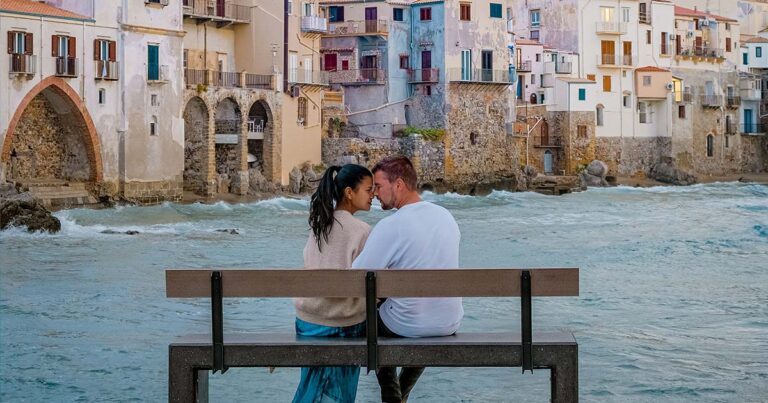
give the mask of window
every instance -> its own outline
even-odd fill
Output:
[[[651,30],[647,30],[646,33],[646,42],[647,44],[651,44],[652,42],[652,32]]]
[[[493,18],[501,18],[503,17],[502,4],[498,3],[490,3],[490,17]]]
[[[150,122],[150,136],[156,136],[158,135],[157,122],[157,118],[156,116],[152,116]]]
[[[170,0],[145,0],[145,4],[155,4],[163,6],[167,6],[169,1]]]
[[[762,57],[762,48],[761,46],[757,46],[755,49],[755,56],[758,58]]]
[[[627,94],[624,94],[623,96],[622,103],[625,108],[627,108],[631,107],[631,95]]]
[[[533,86],[536,82],[536,76],[535,74],[531,74],[530,84],[531,83]]]
[[[8,53],[15,54],[33,54],[33,34],[24,32],[18,32],[8,31]]]
[[[183,51],[183,68],[186,69],[188,68],[188,51],[189,50],[185,49]]]
[[[460,20],[465,21],[470,21],[471,19],[471,5],[468,3],[460,3]]]
[[[583,88],[579,88],[578,91],[578,100],[582,101],[586,100],[586,89]]]
[[[611,92],[611,84],[612,84],[610,75],[604,75],[603,78],[603,91],[606,92]]]
[[[707,157],[713,157],[714,145],[714,139],[713,135],[709,134],[706,139],[706,153]]]
[[[431,96],[432,94],[432,86],[430,85],[426,85],[425,88],[425,95],[427,96]]]
[[[652,109],[650,104],[645,102],[638,102],[639,119],[639,123],[643,123],[648,124],[652,123]]]
[[[349,70],[349,60],[342,60],[342,70]]]
[[[731,38],[726,38],[725,43],[725,51],[727,52],[731,52]]]
[[[681,119],[685,119],[686,117],[686,112],[685,105],[679,105],[678,108],[678,118]]]
[[[531,40],[539,41],[540,37],[540,31],[538,30],[531,30],[529,35]]]
[[[472,65],[471,50],[465,49],[461,51],[461,80],[468,81],[472,79]]]
[[[303,126],[307,126],[307,97],[298,97],[298,112],[297,123]]]
[[[432,18],[431,7],[425,7],[420,9],[420,20],[423,21],[430,21]]]
[[[599,126],[603,126],[603,119],[604,121],[603,113],[603,109],[604,109],[603,105],[598,105],[596,108],[596,125]]]
[[[104,105],[106,101],[106,91],[104,88],[100,88],[98,92],[98,102],[100,105]]]
[[[668,54],[667,32],[661,32],[661,54],[664,55]]]
[[[536,62],[540,62],[541,60],[541,54],[537,54],[539,53],[535,54],[535,60]]]
[[[731,27],[729,23],[726,23],[725,26],[726,31],[730,31],[731,29]]]
[[[409,67],[409,56],[405,55],[400,55],[400,64],[399,62],[400,69],[408,69]]]
[[[601,19],[602,22],[614,22],[614,8],[612,7],[600,7]]]
[[[148,80],[153,80],[155,81],[160,79],[159,74],[160,70],[159,61],[159,45],[148,44],[147,68]]]
[[[648,75],[643,75],[642,78],[643,85],[644,87],[648,87],[651,86],[652,80],[652,76]]]
[[[394,8],[393,11],[393,20],[396,21],[404,21],[404,10],[401,8]]]
[[[745,65],[749,64],[748,63],[748,53],[743,53],[742,56],[742,63]]]
[[[531,10],[529,14],[530,16],[530,26],[533,27],[539,27],[540,25],[540,10],[536,9],[537,10]]]
[[[59,58],[74,58],[76,54],[76,38],[67,36],[58,35],[54,35],[52,38],[52,56]]]
[[[587,74],[587,76],[586,76],[588,80],[595,81],[596,79],[595,75],[593,74]]]
[[[303,4],[303,16],[313,16],[312,3],[306,2],[304,3]]]
[[[287,13],[288,15],[292,15],[292,8],[293,2],[292,0],[288,0],[287,3]]]
[[[587,126],[585,125],[578,125],[577,128],[577,137],[581,139],[585,139],[588,137],[587,134]]]
[[[630,8],[626,7],[622,7],[622,21],[626,23],[628,23],[630,20]]]
[[[729,148],[730,147],[729,140],[730,136],[726,135],[725,137],[724,135],[725,143],[725,148]]]
[[[476,145],[478,141],[478,134],[475,132],[471,132],[470,135],[470,141],[471,145]]]
[[[329,14],[329,22],[343,22],[344,20],[344,7],[342,6],[331,6],[328,8]]]
[[[157,94],[151,94],[151,103],[150,101],[151,106],[155,107],[159,106],[159,99]]]

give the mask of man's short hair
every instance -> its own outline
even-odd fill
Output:
[[[386,174],[387,180],[391,183],[395,181],[399,178],[402,179],[406,186],[410,190],[417,190],[417,174],[411,162],[407,157],[401,156],[389,156],[380,161],[373,167],[372,171],[375,175],[376,171],[381,171]]]

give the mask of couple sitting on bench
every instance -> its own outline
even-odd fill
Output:
[[[304,268],[309,269],[345,268],[360,269],[458,269],[460,232],[457,224],[449,211],[444,208],[422,200],[417,191],[417,177],[413,165],[406,157],[394,156],[380,161],[371,171],[359,165],[332,166],[325,171],[317,190],[311,197],[309,224],[312,230],[304,250]],[[378,313],[379,334],[388,337],[420,337],[453,335],[458,329],[463,315],[462,298],[388,298],[380,303]],[[333,337],[365,337],[366,306],[363,298],[299,298],[294,301],[297,313],[296,329],[297,335]],[[359,367],[304,367],[293,402],[354,402],[357,390]],[[404,367],[398,376],[396,368],[383,367],[376,371],[383,402],[405,402],[424,367]],[[369,211],[374,195],[378,198],[383,210],[398,209],[395,213],[383,219],[373,228],[352,215],[359,210]]]

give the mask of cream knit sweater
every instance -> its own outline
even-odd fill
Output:
[[[346,210],[336,210],[334,214],[335,221],[328,238],[328,242],[323,241],[321,253],[318,247],[314,234],[310,235],[303,252],[305,269],[347,269],[351,267],[353,261],[361,252],[371,229],[369,225],[355,217]],[[307,322],[332,327],[343,327],[357,324],[365,321],[365,301],[361,298],[298,298],[294,299],[297,317]]]

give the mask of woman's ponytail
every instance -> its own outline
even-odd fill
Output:
[[[335,176],[341,170],[341,166],[331,166],[326,170],[321,179],[318,187],[311,198],[310,206],[309,223],[318,244],[318,248],[322,250],[321,245],[323,240],[327,243],[329,234],[333,224],[334,218],[334,202],[339,199],[338,191],[335,182]]]

